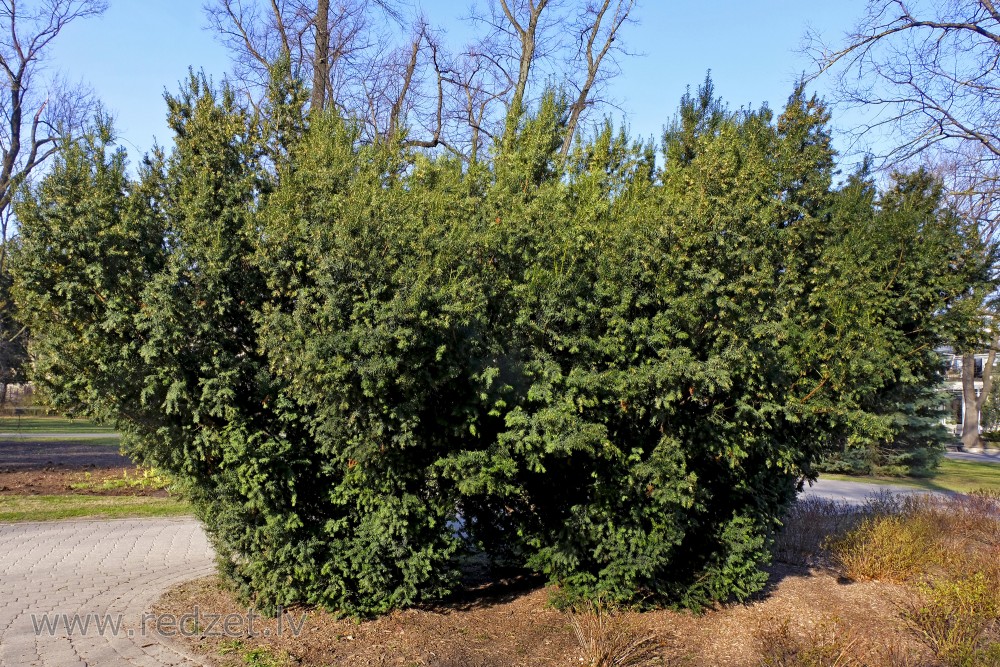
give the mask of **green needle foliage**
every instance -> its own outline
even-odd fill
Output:
[[[105,123],[84,141],[67,144],[52,171],[18,203],[22,237],[16,260],[15,295],[35,338],[36,377],[59,404],[115,421],[138,460],[186,482],[230,580],[264,606],[311,603],[359,616],[444,597],[460,583],[462,561],[471,556],[540,573],[559,586],[561,600],[700,607],[717,600],[745,599],[763,587],[772,531],[819,457],[842,446],[877,448],[906,430],[899,414],[937,379],[933,347],[976,324],[965,301],[985,279],[983,253],[942,205],[939,185],[925,173],[901,176],[892,190],[880,196],[863,173],[836,189],[825,109],[797,91],[778,119],[767,109],[729,113],[713,96],[710,83],[683,99],[657,167],[654,150],[605,125],[562,160],[567,105],[551,94],[532,115],[515,118],[490,160],[472,163],[361,141],[357,126],[333,113],[302,116],[303,87],[276,75],[270,104],[259,116],[240,108],[231,94],[194,75],[180,95],[167,99],[176,140],[171,154],[150,156],[132,179]]]

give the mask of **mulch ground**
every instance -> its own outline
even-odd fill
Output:
[[[363,667],[416,666],[441,667],[535,667],[541,665],[585,665],[591,661],[568,614],[549,607],[549,590],[538,588],[487,594],[436,607],[399,611],[385,617],[359,623],[316,610],[293,609],[284,616],[279,634],[277,621],[257,619],[253,634],[225,634],[215,630],[185,637],[181,641],[221,665],[245,665],[245,652],[264,649],[282,665]],[[776,566],[767,594],[753,604],[720,606],[703,614],[669,611],[628,613],[607,617],[601,625],[593,615],[577,617],[585,642],[653,638],[660,646],[658,664],[691,667],[758,667],[762,664],[806,664],[788,661],[803,646],[826,646],[833,653],[844,648],[862,662],[819,662],[807,664],[843,664],[888,665],[886,651],[909,657],[905,664],[926,665],[926,653],[906,628],[900,613],[907,593],[891,585],[870,582],[847,584],[828,571]],[[155,611],[178,618],[198,611],[202,631],[209,616],[246,618],[248,611],[214,577],[183,584],[161,599]],[[785,656],[782,662],[761,662],[764,654]],[[290,631],[290,625],[302,622],[302,613],[306,617],[300,634]]]
[[[122,455],[115,446],[87,444],[85,440],[47,440],[30,441],[0,441],[0,495],[51,495],[80,494],[114,496],[168,496],[165,490],[137,487],[103,489],[89,488],[110,480],[121,479],[125,475],[135,477],[141,474],[130,459]]]

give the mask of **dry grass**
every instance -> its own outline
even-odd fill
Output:
[[[775,619],[758,629],[757,636],[759,641],[760,667],[869,667],[875,665],[882,667],[916,667],[925,663],[914,655],[908,648],[892,637],[883,643],[874,642],[852,626],[834,620],[826,621],[817,626],[797,631],[793,630],[791,619]]]
[[[644,667],[655,664],[665,664],[665,643],[628,614],[615,614],[602,604],[596,604],[569,614],[570,623],[583,654],[583,664],[589,667]]]

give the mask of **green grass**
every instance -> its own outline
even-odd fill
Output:
[[[16,433],[28,435],[34,433],[115,433],[111,427],[94,424],[90,421],[82,419],[71,419],[63,417],[0,417],[0,433]]]
[[[190,504],[175,498],[116,496],[65,495],[9,496],[0,494],[0,523],[23,521],[43,521],[76,518],[91,518],[162,517],[192,514]]]
[[[865,482],[925,489],[929,491],[949,491],[962,493],[983,489],[1000,491],[1000,465],[996,464],[947,459],[943,459],[935,475],[929,478],[864,477],[830,474],[820,475],[824,479]]]

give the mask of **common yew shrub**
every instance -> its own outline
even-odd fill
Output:
[[[300,86],[278,81],[266,123],[240,107],[232,94],[195,77],[168,104],[176,141],[171,153],[149,155],[131,178],[106,126],[64,148],[52,170],[17,206],[21,232],[16,261],[16,297],[32,333],[36,377],[57,405],[115,421],[130,454],[185,481],[229,579],[264,607],[306,602],[361,616],[443,597],[458,586],[468,557],[543,574],[567,600],[698,606],[759,591],[776,524],[819,455],[845,438],[883,438],[893,432],[881,397],[935,380],[934,346],[969,323],[961,297],[986,274],[957,219],[944,211],[932,178],[918,174],[882,198],[862,173],[842,188],[832,185],[834,162],[822,104],[796,93],[777,119],[769,110],[729,113],[705,89],[684,99],[656,161],[655,150],[605,126],[561,159],[566,110],[551,94],[533,114],[514,120],[489,160],[473,162],[407,151],[392,143],[364,143],[352,123],[333,114],[302,116]]]

